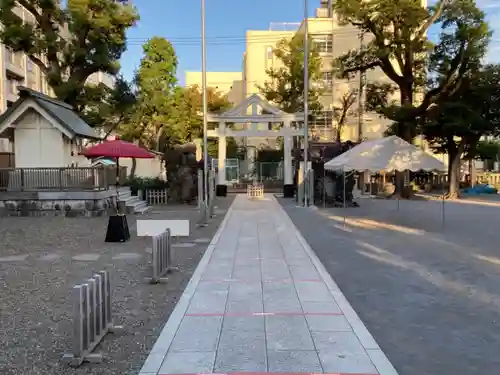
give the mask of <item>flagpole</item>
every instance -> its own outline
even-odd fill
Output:
[[[304,0],[304,154],[303,158],[304,162],[303,174],[303,183],[307,182],[306,181],[306,176],[308,176],[308,151],[309,146],[308,143],[309,125],[308,120],[309,110],[308,106],[309,82],[309,43],[308,39],[309,35],[308,18],[308,0]],[[305,184],[304,186],[304,206],[308,208],[308,197],[310,193]],[[308,183],[307,186],[311,186]]]
[[[208,141],[207,131],[208,133],[207,114],[208,110],[207,97],[207,88],[206,65],[206,47],[205,24],[205,0],[201,0],[201,27],[202,49],[202,91],[203,113],[203,167],[204,165],[203,176],[204,200],[205,220],[208,220],[208,215],[207,211],[208,207]]]

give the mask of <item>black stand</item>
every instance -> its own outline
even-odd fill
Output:
[[[127,219],[125,215],[121,215],[113,215],[109,217],[109,218],[105,242],[125,242],[130,240],[130,233]]]
[[[295,193],[295,185],[291,184],[286,184],[285,186],[284,184],[283,194],[284,198],[293,198]]]
[[[130,233],[127,220],[126,215],[120,213],[119,190],[119,160],[117,157],[116,162],[116,190],[117,194],[116,209],[116,215],[109,216],[107,231],[106,235],[105,242],[125,242],[130,240]]]
[[[227,185],[216,185],[216,196],[219,197],[226,197],[227,195]]]

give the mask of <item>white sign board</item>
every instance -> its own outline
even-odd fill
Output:
[[[166,229],[170,229],[171,236],[176,236],[185,237],[189,236],[190,232],[190,227],[189,220],[137,220],[137,236],[154,236],[160,234],[166,230]]]

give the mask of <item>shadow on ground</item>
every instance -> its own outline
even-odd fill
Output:
[[[401,375],[435,375],[496,373],[500,367],[500,289],[500,266],[498,217],[500,208],[450,203],[445,204],[445,224],[442,228],[441,203],[430,201],[400,202],[399,212],[396,201],[362,200],[360,208],[346,209],[345,225],[343,209],[297,209],[292,201],[281,199],[282,205],[344,293]]]

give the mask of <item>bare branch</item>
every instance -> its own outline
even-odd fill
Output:
[[[436,23],[436,22],[441,16],[442,15],[446,5],[448,4],[449,0],[441,0],[436,9],[433,15],[428,18],[426,22],[421,25],[416,31],[415,36],[411,39],[416,40],[421,39],[429,28],[434,24]]]
[[[373,62],[362,65],[358,65],[350,68],[344,69],[342,69],[342,74],[341,72],[342,78],[346,78],[349,74],[357,72],[363,72],[380,66],[380,61],[373,61]]]

